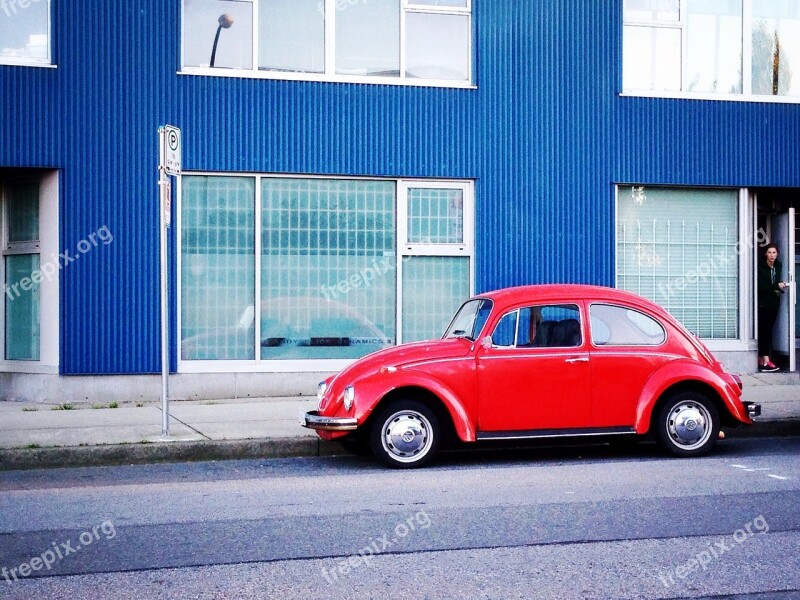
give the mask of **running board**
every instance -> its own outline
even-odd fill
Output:
[[[478,432],[476,438],[478,441],[485,440],[514,440],[569,437],[579,437],[613,435],[636,435],[635,429],[631,427],[607,427],[609,428],[567,429],[535,430],[513,431]]]

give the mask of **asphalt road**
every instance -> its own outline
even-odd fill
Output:
[[[447,453],[429,468],[413,471],[388,471],[367,458],[341,457],[7,472],[0,473],[0,598],[446,598],[663,598],[738,595],[750,598],[800,598],[800,438],[726,440],[707,458],[679,460],[664,457],[654,446],[645,444],[625,451],[608,447],[536,447],[513,451]]]

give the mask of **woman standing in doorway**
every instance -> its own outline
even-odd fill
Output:
[[[780,302],[780,298],[786,286],[784,282],[780,280],[782,266],[778,258],[778,248],[773,242],[764,247],[763,259],[759,261],[757,269],[758,336],[759,372],[775,372],[780,369],[771,360],[773,330],[777,318]]]

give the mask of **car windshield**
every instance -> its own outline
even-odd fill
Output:
[[[443,338],[454,338],[463,337],[474,341],[480,333],[489,316],[492,306],[492,302],[487,299],[475,299],[467,302],[459,309],[443,336]]]

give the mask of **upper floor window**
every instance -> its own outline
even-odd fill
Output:
[[[800,66],[800,3],[791,0],[624,0],[623,67],[623,91],[664,94],[683,93],[795,97],[800,96],[800,81],[795,72]]]
[[[0,64],[38,65],[51,63],[50,13],[50,0],[0,0]]]
[[[345,81],[413,82],[449,85],[469,84],[471,80],[471,0],[183,0],[183,66],[186,71],[219,74],[251,74],[268,77]]]

